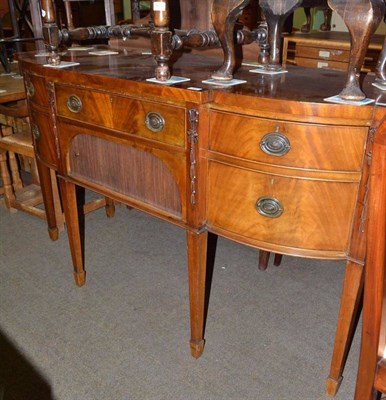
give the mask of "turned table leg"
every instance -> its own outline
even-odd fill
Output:
[[[190,346],[192,356],[196,358],[200,357],[203,351],[205,342],[204,337],[205,315],[206,277],[207,251],[208,237],[208,233],[207,231],[200,233],[189,231],[187,231],[187,248],[188,260],[189,282],[190,313],[191,329],[191,335]]]
[[[84,253],[83,238],[81,234],[76,191],[76,185],[61,178],[59,179],[64,211],[67,231],[74,270],[74,277],[75,281],[78,286],[83,286],[85,283],[84,258]]]

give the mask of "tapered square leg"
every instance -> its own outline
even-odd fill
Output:
[[[187,245],[188,261],[189,283],[190,311],[191,335],[190,346],[192,356],[196,358],[200,357],[203,351],[205,342],[204,337],[205,315],[206,277],[207,248],[208,238],[208,232],[196,233],[198,232],[187,231]]]
[[[78,286],[82,286],[85,284],[85,280],[83,243],[84,241],[81,234],[78,209],[78,205],[76,191],[76,185],[63,179],[59,179],[61,192],[63,203],[66,225],[70,247],[74,271],[74,276],[75,282]]]
[[[363,289],[363,266],[353,262],[347,261],[339,313],[333,353],[329,375],[326,384],[326,393],[330,396],[335,396],[343,379],[342,374],[355,331],[356,326],[359,318],[361,301]]]

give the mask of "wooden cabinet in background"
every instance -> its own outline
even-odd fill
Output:
[[[283,43],[283,64],[292,64],[305,67],[347,70],[350,53],[350,41],[349,34],[345,32],[320,32],[308,34],[300,33],[284,36]],[[362,71],[374,71],[380,53],[382,48],[384,37],[380,35],[375,35],[372,39],[367,52]]]

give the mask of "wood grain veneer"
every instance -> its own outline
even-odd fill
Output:
[[[102,186],[160,209],[180,218],[182,213],[181,198],[174,176],[163,161],[149,152],[116,143],[86,134],[79,134],[72,139],[69,157],[70,166],[69,175],[92,183],[98,186]]]
[[[296,168],[325,170],[348,171],[361,171],[365,146],[368,131],[367,127],[358,127],[334,126],[311,124],[291,123],[285,120],[256,118],[234,113],[222,113],[214,111],[210,116],[210,129],[209,150],[221,153],[244,158],[252,161]],[[280,156],[275,156],[264,153],[259,146],[263,136],[274,131],[283,134],[289,141],[291,147],[287,154]]]

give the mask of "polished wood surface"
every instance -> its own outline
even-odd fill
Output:
[[[367,203],[366,184],[370,165],[368,157],[376,128],[372,127],[375,106],[338,105],[325,102],[324,98],[338,93],[345,79],[343,72],[291,67],[287,75],[268,77],[250,73],[248,67],[239,68],[234,77],[247,80],[245,84],[227,88],[202,84],[221,63],[220,59],[186,54],[171,65],[173,75],[189,77],[190,81],[171,86],[146,82],[155,75],[153,56],[118,48],[119,55],[100,57],[80,52],[63,55],[64,60],[78,61],[79,65],[64,69],[43,67],[47,59],[29,54],[21,55],[32,120],[39,128],[40,136],[34,142],[41,170],[55,169],[60,178],[76,283],[81,286],[86,282],[79,219],[83,216],[77,205],[76,186],[85,187],[180,226],[187,231],[188,263],[191,318],[191,348],[193,356],[198,357],[203,352],[204,343],[207,231],[260,249],[282,254],[347,260],[347,265],[332,362],[327,387],[330,396],[337,392],[357,319],[362,285],[366,233],[363,224]],[[263,150],[263,138],[274,137],[271,147],[275,153],[278,138],[290,144],[284,153],[277,155]],[[279,202],[280,213],[273,218],[268,215],[274,207],[260,208],[259,200],[266,197]],[[368,76],[363,87],[369,97],[379,96]]]

